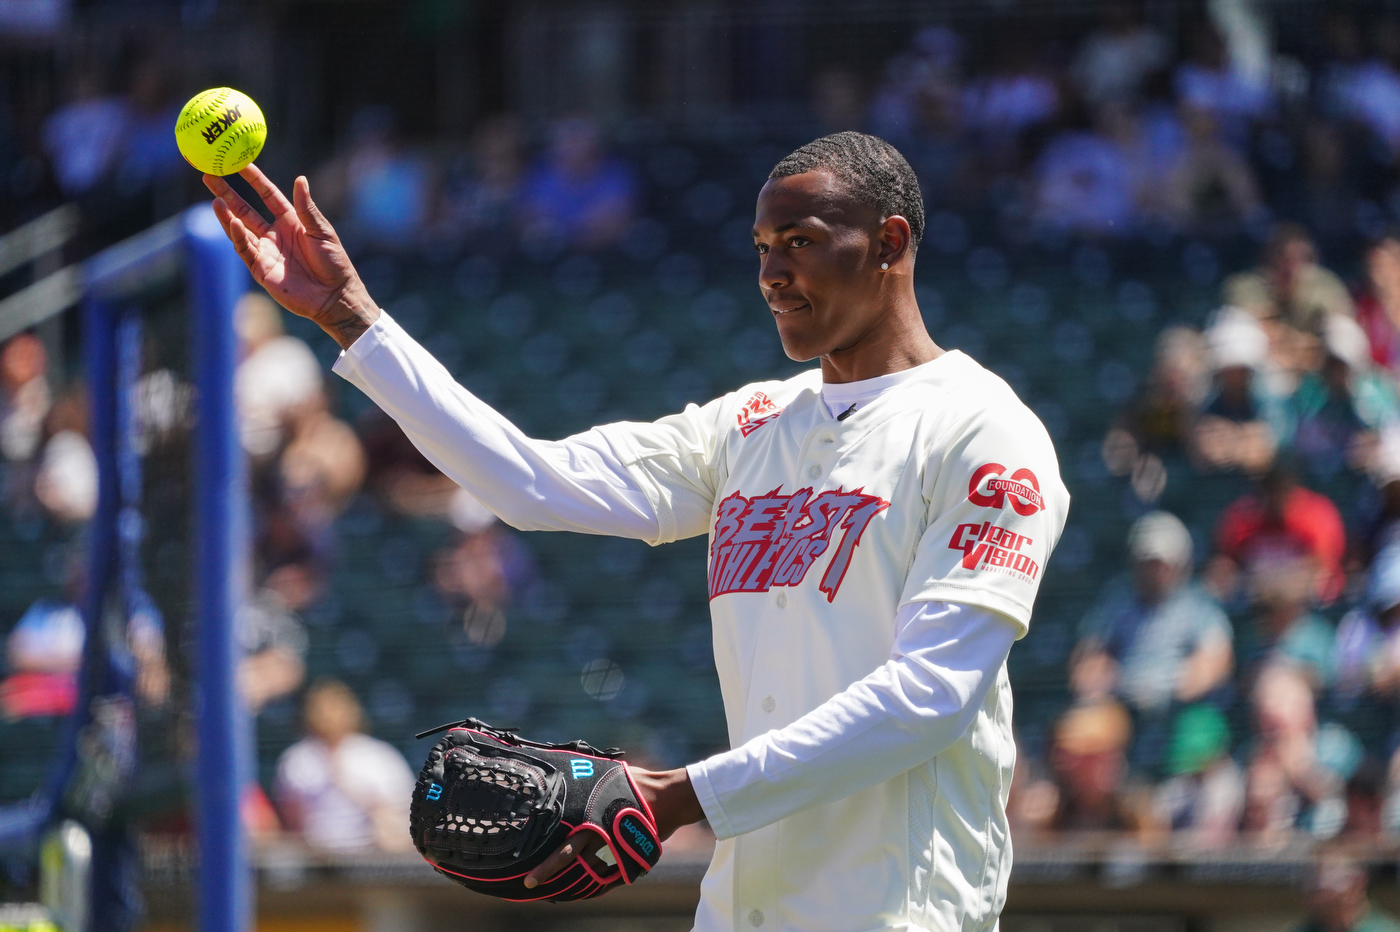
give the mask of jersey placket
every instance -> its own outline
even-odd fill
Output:
[[[794,638],[811,635],[797,615],[812,596],[806,589],[817,585],[821,573],[809,574],[799,587],[775,586],[769,590],[763,613],[764,620],[748,685],[744,734],[745,741],[795,720],[793,677],[804,673],[792,669],[789,646]],[[744,835],[737,839],[734,890],[734,920],[736,929],[778,929],[781,923],[776,897],[782,853],[781,821]],[[789,476],[788,491],[810,487],[814,496],[829,486],[827,480],[840,454],[837,435],[840,425],[814,411],[816,423],[805,432],[796,461],[796,474]]]

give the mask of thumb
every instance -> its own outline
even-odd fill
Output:
[[[306,229],[316,237],[334,237],[335,233],[332,226],[312,200],[309,190],[309,182],[305,175],[296,177],[294,184],[293,201],[298,217]]]

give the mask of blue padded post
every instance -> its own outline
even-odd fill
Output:
[[[248,524],[246,468],[239,440],[233,388],[238,349],[233,307],[247,286],[247,273],[208,206],[199,206],[185,213],[185,240],[189,260],[191,357],[198,404],[194,463],[195,467],[197,736],[196,794],[199,864],[197,903],[199,932],[248,932],[252,928],[254,892],[248,844],[240,819],[240,798],[252,775],[251,740],[245,709],[238,692],[236,673],[241,654],[235,623],[246,594]]]

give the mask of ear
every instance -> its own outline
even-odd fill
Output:
[[[902,216],[895,215],[888,218],[882,223],[877,236],[878,249],[876,263],[887,263],[892,268],[905,257],[911,244],[912,234],[908,221]]]

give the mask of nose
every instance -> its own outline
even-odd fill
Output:
[[[761,288],[767,290],[779,290],[790,285],[792,281],[790,270],[780,253],[776,253],[771,250],[761,256],[759,279]]]

